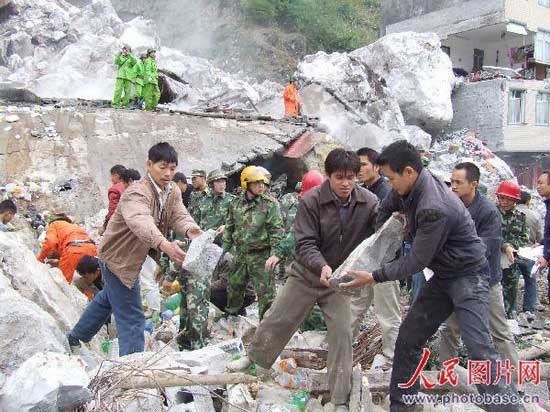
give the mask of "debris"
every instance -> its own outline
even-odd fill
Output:
[[[6,116],[4,120],[9,123],[13,123],[19,121],[20,119],[18,115],[12,114],[14,115],[10,115]]]
[[[256,402],[252,396],[247,386],[241,383],[241,384],[234,385],[228,386],[227,391],[227,398],[228,402],[222,411],[225,412],[241,412],[243,409],[248,411],[252,411],[256,410]]]
[[[213,243],[216,236],[215,230],[210,229],[197,238],[192,241],[183,263],[183,269],[191,273],[195,278],[202,279],[211,279],[212,275],[223,252],[221,248]]]
[[[77,357],[71,357],[65,354],[46,352],[41,352],[34,355],[27,360],[11,375],[7,379],[3,389],[3,395],[0,399],[0,409],[7,411],[29,411],[57,389],[64,386],[78,386],[86,389],[89,382],[89,378],[85,370],[85,363]]]
[[[45,398],[30,410],[30,412],[49,412],[72,411],[77,410],[85,406],[87,402],[91,400],[91,393],[87,388],[80,386],[70,385],[68,386],[61,386],[48,394]]]
[[[395,215],[388,219],[385,223],[378,231],[360,244],[334,273],[331,279],[331,285],[336,287],[341,283],[348,282],[354,278],[347,274],[351,270],[373,271],[380,268],[382,264],[386,263],[394,259],[402,244],[403,221]],[[359,289],[350,292],[354,294],[360,293]]]
[[[133,376],[128,376],[113,386],[113,388],[126,389],[138,389],[164,387],[191,386],[198,385],[216,385],[239,384],[251,384],[257,382],[257,378],[253,376],[239,373],[216,375],[211,374],[207,375],[194,375],[185,370],[181,370],[173,369],[169,370],[147,369],[143,369],[138,372],[140,373]]]

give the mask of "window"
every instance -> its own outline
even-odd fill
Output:
[[[473,62],[474,62],[473,66],[473,70],[474,72],[482,70],[484,63],[484,50],[476,49],[474,49]]]
[[[550,32],[540,31],[536,33],[535,54],[535,59],[540,62],[546,62],[550,63]]]
[[[550,0],[538,0],[538,4],[541,6],[548,7],[550,7]]]
[[[536,110],[536,125],[550,125],[550,93],[542,92],[537,93]]]
[[[508,115],[508,124],[512,125],[516,125],[524,123],[525,119],[525,91],[521,90],[510,90],[509,94]]]

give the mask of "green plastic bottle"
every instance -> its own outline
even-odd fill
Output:
[[[180,307],[180,306],[182,299],[181,293],[177,293],[172,295],[167,299],[166,299],[164,303],[165,309],[173,310],[173,311]]]

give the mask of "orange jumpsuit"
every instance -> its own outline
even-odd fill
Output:
[[[41,250],[37,258],[41,263],[48,257],[54,255],[59,256],[59,268],[63,273],[68,283],[72,283],[74,272],[79,261],[84,255],[97,256],[97,248],[88,234],[80,226],[59,220],[49,224],[46,234],[46,238],[41,247]],[[76,241],[89,241],[89,243],[71,244]]]
[[[286,86],[284,90],[284,94],[285,116],[299,117],[301,110],[301,104],[298,98],[296,86],[292,83]]]

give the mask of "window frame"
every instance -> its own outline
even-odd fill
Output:
[[[550,126],[550,90],[549,92],[543,91],[538,91],[537,93],[535,105],[535,125],[538,126]],[[546,104],[546,123],[540,122],[539,115],[539,103],[544,103]],[[546,97],[546,101],[541,101],[539,102],[539,96],[543,95],[547,96]]]
[[[527,94],[525,89],[513,88],[515,89],[509,89],[508,96],[508,125],[513,126],[522,125],[526,125],[526,96]],[[511,113],[511,106],[512,100],[520,100],[520,116],[519,122],[512,122]],[[512,94],[516,92],[520,92],[520,99],[514,98],[513,99]]]

